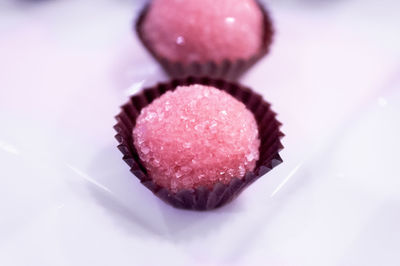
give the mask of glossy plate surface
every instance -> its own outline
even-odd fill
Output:
[[[78,0],[28,1],[0,1],[0,265],[20,266],[25,265],[97,265],[285,265],[399,265],[400,225],[400,173],[399,169],[400,131],[400,4],[398,0],[273,1],[269,3],[277,33],[271,53],[244,76],[241,82],[262,94],[279,114],[278,119],[283,122],[285,148],[281,154],[285,162],[250,187],[234,202],[218,210],[199,213],[175,209],[163,203],[133,178],[116,147],[113,126],[121,104],[142,86],[166,80],[163,73],[132,32],[132,21],[145,1]]]

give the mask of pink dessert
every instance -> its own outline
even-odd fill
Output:
[[[212,87],[202,85],[178,86],[174,92],[167,92],[142,110],[136,121],[136,125],[133,131],[134,144],[144,165],[148,171],[149,175],[155,183],[173,192],[177,192],[183,189],[191,189],[201,186],[212,188],[214,184],[219,182],[227,184],[235,177],[242,178],[246,172],[254,169],[259,156],[259,149],[260,143],[257,124],[253,115],[243,104],[225,92]]]
[[[242,59],[248,59],[257,53],[262,46],[263,16],[259,6],[255,0],[154,0],[151,4],[143,26],[144,37],[158,55],[172,61],[177,61],[185,63],[213,61],[219,63],[225,59],[233,60]]]

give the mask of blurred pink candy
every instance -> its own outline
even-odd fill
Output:
[[[254,0],[184,0],[154,0],[151,4],[143,26],[144,37],[158,55],[172,61],[185,63],[213,61],[219,63],[225,59],[233,60],[248,59],[262,48],[263,16],[258,3]]]

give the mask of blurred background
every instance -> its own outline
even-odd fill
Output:
[[[142,88],[167,79],[161,69],[142,46],[132,29],[134,21],[146,1],[110,0],[0,0],[0,265],[239,265],[307,266],[312,265],[400,265],[400,172],[399,168],[400,129],[400,2],[396,0],[265,0],[273,18],[276,34],[271,53],[246,74],[240,81],[262,94],[273,106],[283,124],[285,150],[281,151],[284,163],[251,186],[234,202],[218,210],[202,213],[172,209],[160,201],[134,179],[122,160],[113,137],[114,117],[128,96]]]

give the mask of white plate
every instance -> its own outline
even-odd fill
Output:
[[[398,1],[271,1],[270,6],[278,32],[271,54],[248,73],[241,81],[263,94],[278,113],[285,133],[283,157],[285,162],[250,187],[232,204],[211,212],[192,212],[173,209],[156,198],[133,177],[122,160],[113,137],[114,117],[130,93],[167,78],[141,45],[132,31],[132,22],[144,1],[66,1],[7,1],[0,4],[0,265],[314,265],[399,265],[400,182],[398,169],[400,98],[400,26]]]

